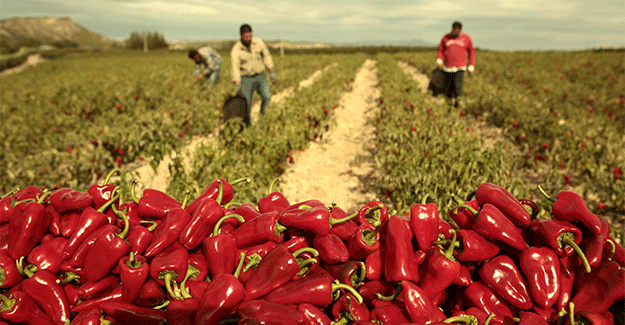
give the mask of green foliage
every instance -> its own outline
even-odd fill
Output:
[[[144,34],[139,32],[133,31],[130,35],[129,39],[126,40],[126,44],[127,48],[136,50],[144,48],[144,41],[147,40],[147,45],[150,50],[155,49],[167,49],[168,45],[163,35],[156,32],[147,32]]]

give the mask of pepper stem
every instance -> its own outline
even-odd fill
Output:
[[[388,296],[383,296],[382,294],[378,293],[376,293],[376,297],[378,300],[385,301],[391,301],[398,297],[401,292],[402,292],[403,288],[401,284],[401,282],[398,282],[396,286],[396,290],[395,291],[392,295]]]
[[[231,182],[230,181],[230,185],[235,185],[239,183],[245,182],[249,183],[251,182],[251,178],[247,177],[244,177],[237,179]]]
[[[383,208],[384,206],[385,205],[381,203],[379,204],[378,204],[369,208],[365,213],[365,219],[370,220],[370,223],[377,222],[379,222],[381,217],[379,210]],[[367,217],[376,212],[378,212],[378,214],[377,219],[374,215],[374,217],[367,218]]]
[[[79,280],[80,278],[81,277],[77,274],[73,272],[69,272],[69,271],[65,273],[66,275],[66,276],[63,280],[57,279],[57,283],[64,284],[69,283],[75,280]]]
[[[472,207],[464,203],[463,203],[458,206],[461,207],[462,207],[468,210],[474,215],[478,215],[478,211]]]
[[[275,178],[271,183],[269,189],[269,194],[273,193],[273,188],[275,184],[279,181],[279,178]]]
[[[302,253],[307,252],[311,253],[314,257],[318,257],[319,256],[319,252],[315,249],[310,247],[304,247],[302,248],[301,248],[292,253],[295,258],[296,256],[296,258]]]
[[[347,216],[343,218],[330,218],[330,223],[331,227],[333,225],[342,223],[348,221],[357,216],[358,216],[358,210],[351,215]]]
[[[421,204],[424,205],[426,204],[429,197],[430,197],[430,193],[427,193],[422,199]]]
[[[485,321],[483,325],[489,325],[491,320],[496,316],[496,315],[492,313],[490,314],[489,314]]]
[[[124,227],[121,233],[117,234],[118,237],[122,239],[125,239],[129,231],[130,227],[129,219],[128,218],[126,214],[126,209],[122,210],[124,211],[119,211],[121,212],[117,215],[119,216],[123,219],[124,223]]]
[[[139,268],[143,263],[135,259],[135,255],[134,252],[130,252],[129,259],[130,260],[126,263],[128,267],[133,268]]]
[[[249,256],[245,257],[248,259],[248,262],[244,268],[243,267],[243,272],[245,272],[252,268],[256,267],[260,262],[262,259],[258,253],[254,253]]]
[[[591,273],[591,267],[584,253],[580,247],[576,244],[572,238],[568,236],[564,236],[563,238],[562,236],[562,242],[567,245],[573,248],[576,253],[577,253],[583,264],[587,273]]]
[[[545,198],[553,203],[555,203],[555,201],[552,197],[548,195],[544,189],[539,185],[538,188],[539,191]]]
[[[11,191],[7,192],[4,194],[0,195],[0,199],[4,199],[4,198],[14,194],[18,191],[18,189],[14,189]]]
[[[374,231],[372,231],[368,229],[364,229],[362,232],[363,240],[367,243],[371,243],[371,245],[375,242],[374,239],[378,232],[380,231],[381,227],[377,226]],[[366,231],[366,235],[365,233]]]
[[[186,274],[184,279],[180,284],[180,289],[182,297],[186,299],[189,298],[193,298],[191,294],[188,291],[186,287],[186,283],[188,279],[192,278],[196,278],[199,273],[199,271],[196,267],[192,265],[188,265],[187,273]]]
[[[364,262],[360,261],[359,262],[360,270],[358,278],[356,279],[358,283],[360,283],[364,281],[366,277],[366,266]]]
[[[216,181],[218,182],[218,194],[216,200],[216,202],[220,205],[221,205],[223,198],[223,182],[222,180],[218,178]]]
[[[37,198],[36,202],[39,203],[43,203],[46,198],[51,194],[51,191],[49,189],[45,189],[44,191],[43,189],[43,194],[41,196],[37,196]]]
[[[281,224],[277,221],[275,222],[274,231],[276,235],[276,236],[280,236],[283,232],[287,230],[287,227]]]
[[[104,184],[108,184],[113,175],[117,175],[117,176],[121,175],[121,171],[117,168],[111,170],[105,179],[103,183]]]
[[[231,215],[227,215],[219,219],[215,225],[213,232],[213,237],[215,237],[219,235],[219,230],[224,221],[228,219],[235,218],[241,223],[244,223],[245,221],[243,217],[237,214],[229,214]]]
[[[181,206],[182,209],[185,209],[186,205],[187,205],[190,194],[190,190],[187,189],[185,192],[185,196]]]
[[[316,263],[318,262],[316,258],[310,258],[297,263],[300,268],[301,269],[309,265],[309,264]]]
[[[157,310],[158,310],[166,308],[171,302],[170,300],[167,300],[164,302],[160,305],[158,305],[151,308]]]
[[[239,262],[235,271],[233,275],[234,275],[234,277],[238,279],[243,267],[244,261],[246,256],[244,252],[241,252]]]
[[[165,284],[167,291],[172,298],[180,300],[184,299],[176,293],[173,288],[172,283],[174,279],[174,277],[178,277],[177,276],[173,271],[165,271],[161,273],[162,278]]]
[[[237,206],[243,205],[239,202],[229,201],[231,202],[229,202],[225,205],[224,206],[225,209],[231,209],[229,208],[236,205]]]
[[[569,302],[569,310],[570,324],[575,324],[574,311],[575,304],[573,302]]]
[[[111,198],[104,204],[99,208],[98,207],[97,211],[102,213],[110,206],[114,206],[113,202],[114,203],[118,200],[121,195],[121,193],[118,194],[119,186],[117,186],[112,190],[111,194]]]
[[[361,295],[351,286],[346,284],[340,283],[333,283],[331,287],[332,288],[331,290],[333,294],[335,291],[343,289],[349,291],[357,300],[361,305],[363,303],[363,299]]]
[[[0,310],[3,313],[12,310],[16,302],[16,299],[11,299],[1,294],[0,295],[0,301],[2,302],[2,306]]]
[[[139,204],[139,200],[136,195],[135,190],[136,185],[138,181],[137,179],[134,179],[132,183],[130,192],[132,200],[137,204]]]
[[[478,321],[476,317],[472,315],[459,315],[461,316],[457,316],[451,317],[443,321],[445,323],[452,324],[450,323],[463,322],[464,324],[468,324],[470,325],[474,324],[478,324]]]
[[[457,238],[457,234],[455,230],[453,229],[451,229],[448,231],[452,233],[452,238],[449,247],[445,250],[444,254],[447,259],[451,260],[455,260],[453,256],[454,250],[456,248]]]
[[[609,255],[607,259],[610,260],[612,260],[613,256],[615,253],[616,248],[616,244],[610,239],[606,239],[606,242],[609,242],[611,246],[611,250]]]

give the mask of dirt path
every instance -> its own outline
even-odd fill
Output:
[[[19,73],[28,68],[32,66],[34,66],[42,62],[44,62],[48,60],[40,55],[41,54],[35,53],[37,54],[33,54],[29,55],[26,61],[18,66],[4,70],[4,71],[0,72],[0,76],[2,76],[14,74]]]
[[[181,160],[186,171],[190,171],[192,167],[194,154],[198,148],[216,143],[215,138],[219,136],[220,129],[219,128],[212,133],[206,136],[202,136],[194,137],[188,145],[180,151],[171,153],[163,158],[155,170],[150,166],[149,162],[135,163],[125,167],[132,170],[132,177],[138,180],[137,187],[139,191],[147,188],[156,189],[165,192],[169,183],[170,173],[170,166],[176,157],[181,156]],[[309,86],[326,71],[338,65],[336,62],[322,69],[317,71],[308,78],[300,82],[298,88],[304,88]],[[281,92],[272,96],[271,103],[276,104],[288,97],[293,95],[295,91],[295,87],[291,87]],[[257,102],[252,105],[252,119],[253,123],[258,119],[260,102]]]
[[[307,150],[294,154],[294,164],[289,167],[281,178],[280,187],[284,195],[293,203],[309,199],[317,199],[329,206],[333,203],[346,210],[357,208],[376,198],[376,193],[370,191],[375,171],[372,154],[373,126],[366,124],[369,117],[377,107],[376,100],[379,96],[379,90],[374,87],[378,84],[376,62],[368,59],[356,74],[352,91],[342,96],[339,107],[335,110],[336,126],[330,129],[324,136],[323,140],[312,142]]]

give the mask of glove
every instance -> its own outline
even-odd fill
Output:
[[[274,71],[271,71],[270,74],[270,78],[272,83],[274,83],[278,80],[277,79],[276,75]]]

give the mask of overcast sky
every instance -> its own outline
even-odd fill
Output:
[[[192,40],[238,39],[238,27],[243,23],[249,23],[253,28],[255,36],[268,40],[283,38],[289,41],[309,41],[333,43],[352,43],[375,42],[395,43],[415,40],[436,46],[443,34],[449,32],[453,21],[458,20],[463,23],[463,31],[469,34],[477,47],[494,50],[573,50],[605,47],[625,47],[625,0],[497,0],[451,1],[444,0],[380,1],[373,0],[343,1],[250,0],[246,1],[226,0],[205,1],[197,0],[0,0],[0,18],[4,19],[19,16],[69,17],[87,29],[113,39],[128,38],[132,31],[153,30],[163,35],[167,41]]]

